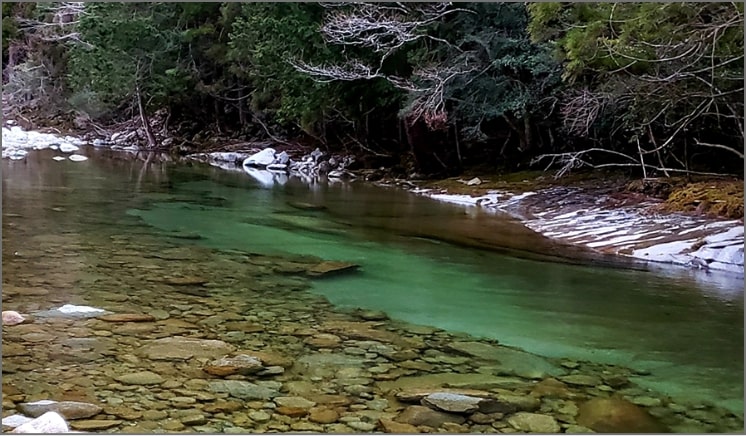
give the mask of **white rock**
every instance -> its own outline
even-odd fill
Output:
[[[2,311],[2,325],[8,325],[10,326],[19,324],[25,322],[25,318],[22,315],[15,311]]]
[[[15,414],[2,418],[2,425],[5,426],[14,428],[20,426],[29,422],[33,421],[33,419],[19,414]]]
[[[243,166],[266,166],[272,164],[275,160],[276,149],[269,147],[247,158],[243,162]]]
[[[74,154],[69,156],[69,160],[77,162],[88,160],[88,157],[82,155]]]
[[[102,313],[106,312],[105,310],[88,306],[81,306],[66,304],[57,309],[61,313],[67,314],[86,313]]]
[[[277,172],[284,172],[288,169],[286,164],[271,164],[266,166],[266,169],[270,171]]]
[[[79,147],[75,145],[67,143],[66,143],[59,145],[59,150],[64,153],[71,153],[76,151],[79,150]]]
[[[465,183],[468,186],[473,186],[480,185],[482,182],[480,178],[476,177],[475,177]]]
[[[69,431],[69,428],[63,417],[59,414],[55,412],[47,412],[39,417],[17,427],[13,431],[13,433],[65,433]]]

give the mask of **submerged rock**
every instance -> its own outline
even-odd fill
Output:
[[[103,321],[115,323],[124,322],[148,322],[155,321],[155,317],[151,315],[147,314],[129,313],[123,313],[121,314],[117,314],[105,315],[97,318]]]
[[[203,368],[204,371],[210,374],[222,377],[235,374],[247,375],[255,373],[263,369],[262,362],[256,357],[243,354],[239,354],[232,357],[226,357],[213,361]]]
[[[102,411],[102,407],[95,404],[72,401],[66,401],[60,402],[49,400],[42,400],[37,402],[27,403],[21,403],[17,405],[18,410],[27,415],[33,417],[38,417],[48,412],[55,412],[60,414],[63,418],[72,420],[77,419],[88,418],[94,416]]]
[[[142,371],[116,377],[114,378],[118,381],[125,384],[136,385],[146,385],[159,384],[163,383],[164,379],[159,375],[150,371]]]
[[[124,422],[121,420],[82,420],[80,421],[75,421],[70,424],[73,429],[82,431],[87,432],[93,432],[97,430],[103,430],[118,426]]]
[[[36,316],[43,317],[58,317],[81,318],[90,318],[112,313],[103,309],[87,306],[66,304],[58,308],[35,313]]]
[[[438,429],[443,423],[450,422],[460,424],[464,423],[466,420],[463,416],[451,414],[439,411],[436,411],[424,406],[409,406],[398,416],[395,419],[396,422],[418,426],[423,425]]]
[[[248,400],[268,400],[279,395],[279,391],[275,388],[269,386],[256,384],[245,381],[235,380],[217,380],[209,382],[209,388],[211,392],[227,393],[231,396],[239,399]]]
[[[324,261],[307,269],[307,274],[312,277],[325,277],[338,274],[340,273],[353,271],[359,268],[359,265],[353,263],[337,261]]]
[[[507,420],[510,425],[517,430],[532,433],[560,433],[561,428],[557,421],[551,416],[547,415],[523,412],[519,412],[509,417]]]
[[[479,404],[488,401],[483,398],[475,397],[459,394],[444,392],[436,392],[422,399],[422,404],[429,407],[452,413],[463,413],[467,414],[479,410]]]
[[[656,420],[646,411],[640,407],[626,400],[616,397],[609,398],[593,398],[580,406],[576,422],[597,432],[610,433],[660,433],[666,431],[665,427]]]
[[[2,311],[2,325],[7,325],[11,326],[23,323],[25,319],[22,315],[15,311]]]
[[[506,347],[492,345],[479,342],[467,341],[469,342],[452,342],[448,344],[448,348],[458,352],[484,360],[498,362],[496,368],[501,372],[509,374],[513,374],[521,377],[534,379],[543,378],[549,375],[555,376],[564,374],[566,372],[562,368],[553,364],[542,357],[524,351]]]
[[[225,355],[234,351],[235,347],[225,342],[218,340],[214,340],[190,338],[178,336],[174,336],[150,341],[150,342],[139,349],[139,354],[153,360],[185,360],[193,358],[216,358]]]

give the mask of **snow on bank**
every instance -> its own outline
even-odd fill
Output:
[[[32,131],[24,131],[18,126],[2,127],[2,158],[7,158],[13,160],[20,160],[25,158],[28,154],[29,150],[38,150],[49,149],[56,150],[62,153],[69,154],[68,159],[72,161],[82,161],[87,160],[87,157],[77,154],[70,154],[78,151],[86,142],[76,137],[66,136],[62,137],[57,135]],[[65,160],[65,156],[54,156],[55,160]],[[12,124],[10,121],[6,124]]]
[[[574,192],[565,188],[556,192],[551,188],[546,190],[515,195],[508,192],[490,191],[487,195],[475,196],[439,193],[424,189],[415,189],[413,192],[441,201],[472,207],[480,207],[486,211],[510,213],[523,221],[524,225],[547,237],[569,243],[583,245],[598,251],[626,256],[646,261],[667,263],[708,270],[720,270],[744,275],[744,228],[741,220],[721,220],[677,214],[655,215],[643,213],[648,204],[610,209],[601,206],[602,200],[578,190]],[[532,213],[519,212],[522,203],[529,195],[545,199],[540,209]],[[556,193],[558,198],[571,197],[572,201],[554,201]]]

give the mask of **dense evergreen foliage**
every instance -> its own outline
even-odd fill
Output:
[[[396,166],[408,173],[449,174],[474,165],[525,169],[531,162],[552,163],[563,172],[582,166],[625,165],[648,176],[684,172],[743,172],[743,7],[742,3],[202,3],[3,3],[3,38],[4,94],[12,104],[69,110],[102,124],[141,116],[144,124],[157,111],[168,114],[171,129],[186,137],[209,134],[249,139],[267,136],[295,138],[330,149],[344,149],[370,158],[369,164]]]

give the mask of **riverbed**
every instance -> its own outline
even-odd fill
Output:
[[[540,379],[502,367],[455,344],[472,342],[517,347],[546,359],[560,378],[579,373],[602,378],[612,374],[626,377],[630,384],[568,385],[578,404],[590,397],[618,393],[646,408],[675,431],[731,431],[743,427],[743,278],[708,280],[681,269],[652,270],[584,252],[533,233],[514,218],[441,203],[396,189],[355,182],[288,183],[266,187],[241,172],[226,172],[206,165],[144,162],[103,149],[82,148],[87,161],[53,160],[54,150],[31,151],[23,160],[3,160],[3,308],[30,315],[33,323],[3,327],[4,407],[37,400],[83,399],[110,407],[97,418],[118,422],[100,430],[181,431],[380,431],[382,420],[395,419],[407,405],[397,403],[384,383],[437,374],[482,374],[481,387],[528,394]],[[283,354],[292,362],[260,378],[262,386],[279,394],[243,399],[241,410],[214,409],[216,403],[236,400],[236,393],[222,388],[200,368],[210,359],[188,359],[169,365],[142,350],[152,341],[175,336],[224,341],[236,350]],[[44,315],[65,304],[88,305],[114,313],[154,314],[154,320],[127,323]],[[278,397],[303,398],[338,415],[331,423],[274,412]],[[309,278],[303,271],[322,260],[359,264],[358,270],[325,278]],[[154,391],[119,381],[125,372],[153,371],[163,379]],[[345,404],[332,407],[320,401],[322,395],[343,396]],[[494,431],[514,427],[506,418],[489,424]],[[469,421],[449,431],[479,431],[478,424]],[[576,424],[573,416],[558,418],[564,431]],[[392,358],[392,353],[415,350],[407,359]],[[549,415],[561,406],[541,405]],[[254,380],[255,376],[233,376],[234,381]]]

